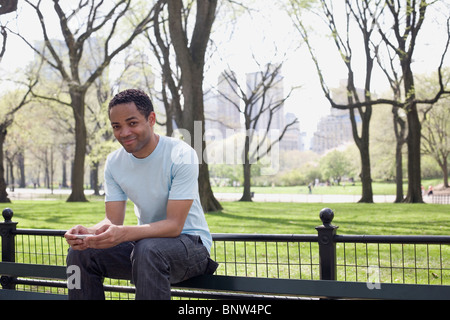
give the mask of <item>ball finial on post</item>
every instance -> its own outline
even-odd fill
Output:
[[[320,218],[323,223],[324,226],[328,226],[332,224],[331,223],[334,217],[334,212],[329,208],[323,208],[320,212]]]
[[[3,217],[5,222],[11,222],[13,215],[13,210],[9,208],[5,208],[2,212]]]

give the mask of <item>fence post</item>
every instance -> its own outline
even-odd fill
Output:
[[[13,215],[13,211],[9,208],[5,208],[2,213],[5,222],[0,222],[0,232],[2,243],[2,262],[15,262],[15,235],[14,231],[16,230],[17,222],[11,221]],[[14,277],[2,276],[0,281],[3,289],[15,289]]]
[[[336,280],[336,243],[334,240],[334,236],[336,235],[336,231],[338,227],[331,224],[334,217],[334,213],[330,208],[325,208],[320,211],[320,218],[324,224],[316,227],[318,233],[319,253],[319,258],[320,280]]]

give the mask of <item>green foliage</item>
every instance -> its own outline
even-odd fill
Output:
[[[286,186],[290,186],[303,185],[308,184],[308,179],[302,171],[298,169],[294,169],[282,175],[280,178],[282,185]]]
[[[243,184],[243,173],[242,166],[240,165],[212,164],[213,165],[209,165],[209,171],[211,179],[211,184],[214,186],[232,186],[236,183]]]
[[[341,180],[345,176],[351,176],[353,171],[352,164],[346,153],[337,150],[333,150],[320,159],[320,168],[322,169],[323,175],[327,178],[337,182],[339,186]]]
[[[424,155],[423,157],[422,155],[421,166],[422,178],[425,179],[430,179],[442,177],[442,171],[436,161],[433,157],[428,155]]]

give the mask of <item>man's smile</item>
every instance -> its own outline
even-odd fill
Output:
[[[130,138],[129,137],[121,139],[122,143],[122,144],[127,145],[131,145],[136,139],[136,137],[132,137]]]

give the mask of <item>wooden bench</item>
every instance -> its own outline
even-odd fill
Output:
[[[199,296],[216,299],[285,299],[305,297],[336,299],[390,299],[413,300],[446,300],[450,298],[450,286],[444,285],[427,285],[382,283],[372,288],[365,282],[348,282],[328,280],[311,280],[289,279],[261,278],[234,276],[204,275],[173,285],[174,295],[187,296]],[[55,280],[65,280],[67,276],[65,266],[57,266],[28,264],[8,262],[0,262],[0,273],[4,282],[11,278],[14,283],[27,283],[27,281],[22,281],[17,277],[32,277]],[[42,300],[67,299],[67,295],[2,289],[0,293],[0,299],[20,300],[35,299]],[[124,287],[123,291],[134,292],[134,287]],[[63,281],[61,287],[66,286]],[[200,294],[194,290],[201,290]],[[108,286],[104,286],[107,291]]]

